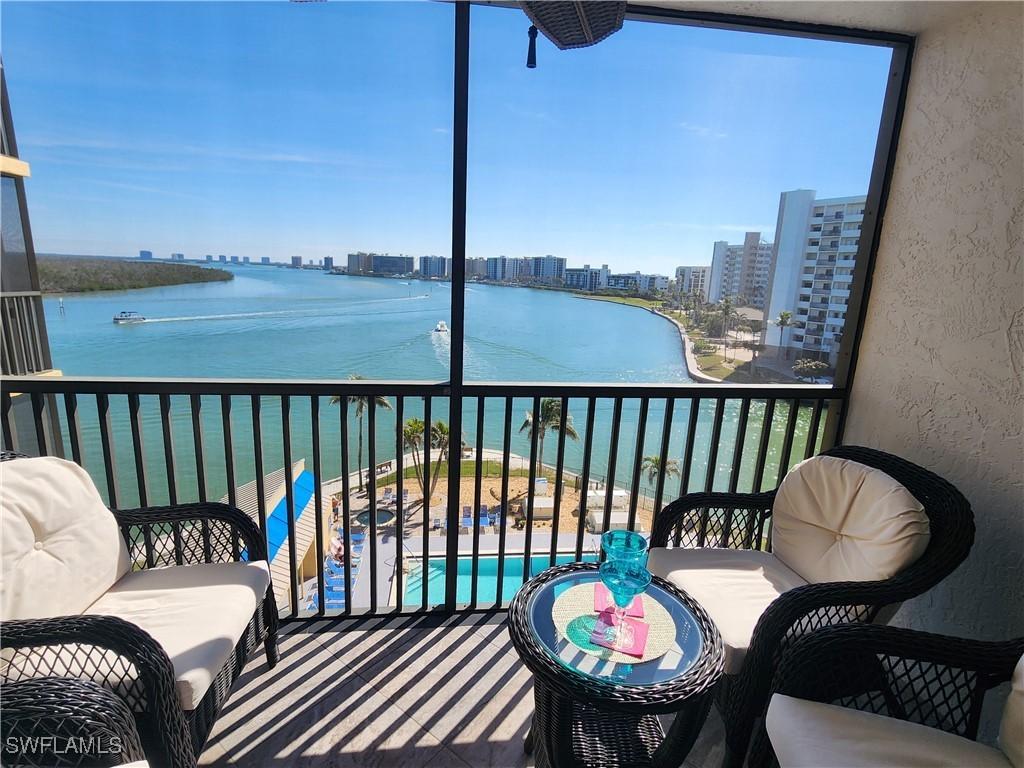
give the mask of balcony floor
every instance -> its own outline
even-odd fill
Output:
[[[503,614],[477,614],[446,619],[413,619],[325,621],[288,625],[280,641],[281,661],[274,670],[268,670],[262,653],[253,657],[237,684],[211,734],[199,764],[210,766],[331,766],[399,766],[403,768],[472,767],[518,768],[533,765],[522,750],[533,709],[532,679],[511,646]],[[721,758],[721,725],[713,711],[686,767],[717,766]]]

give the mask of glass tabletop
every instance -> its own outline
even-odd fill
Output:
[[[597,569],[566,573],[553,579],[533,594],[526,608],[529,627],[534,637],[549,656],[571,672],[587,677],[612,683],[639,686],[661,684],[683,676],[700,657],[703,650],[703,640],[700,628],[686,605],[670,593],[653,583],[647,589],[644,594],[658,602],[668,613],[675,625],[675,640],[666,654],[649,662],[619,663],[588,653],[581,649],[578,642],[600,651],[599,647],[590,645],[587,637],[596,619],[596,613],[582,612],[578,621],[574,620],[569,626],[570,639],[557,628],[552,612],[556,599],[570,588],[581,585],[601,583]]]

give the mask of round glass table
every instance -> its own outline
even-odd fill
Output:
[[[699,604],[666,581],[655,576],[644,595],[657,603],[662,622],[667,614],[674,626],[674,637],[668,636],[665,653],[646,661],[616,657],[588,640],[597,618],[592,604],[582,603],[577,616],[566,617],[556,603],[570,588],[601,583],[596,564],[577,563],[548,569],[530,581],[515,595],[509,610],[509,632],[521,660],[534,674],[535,712],[526,743],[526,751],[534,753],[537,767],[556,766],[681,765],[707,717],[712,690],[722,675],[723,649],[718,630]],[[676,713],[675,721],[666,735],[656,714]]]

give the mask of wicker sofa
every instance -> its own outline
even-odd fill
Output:
[[[796,642],[784,656],[772,688],[773,693],[764,724],[758,729],[750,755],[751,768],[780,765],[784,768],[873,765],[971,766],[975,768],[1020,768],[1024,763],[1024,638],[999,642],[973,640],[876,625],[849,625],[823,628]],[[997,747],[976,742],[983,708],[1000,703],[994,689],[1011,680],[1009,694],[1003,703]]]
[[[270,666],[276,665],[278,614],[270,579],[265,542],[257,526],[244,512],[224,504],[205,503],[126,510],[108,510],[88,475],[77,464],[50,457],[30,458],[7,455],[0,457],[0,507],[3,529],[0,696],[10,685],[45,677],[89,679],[118,695],[133,713],[147,760],[154,767],[182,768],[194,765],[221,707],[250,653],[262,643]]]
[[[903,459],[868,448],[845,446],[832,449],[793,468],[776,491],[749,494],[703,493],[686,495],[666,507],[655,520],[648,568],[699,600],[720,629],[726,648],[725,674],[715,697],[726,727],[726,765],[743,765],[756,720],[765,712],[772,676],[783,651],[793,640],[819,627],[855,622],[886,622],[903,601],[925,592],[954,570],[966,557],[974,540],[973,514],[965,498],[947,481]]]

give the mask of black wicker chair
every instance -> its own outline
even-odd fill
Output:
[[[5,766],[38,766],[42,768],[64,768],[68,766],[95,767],[119,766],[145,758],[132,711],[118,694],[92,681],[74,678],[48,677],[29,679],[4,685],[0,716],[3,738],[0,742],[0,757]]]
[[[823,455],[846,459],[879,469],[906,487],[924,508],[930,522],[930,539],[923,556],[895,576],[883,581],[812,583],[786,591],[763,612],[757,623],[740,673],[724,676],[715,699],[726,726],[726,766],[738,766],[743,764],[757,717],[762,715],[767,705],[772,677],[784,648],[795,639],[820,627],[853,622],[872,623],[884,607],[899,603],[927,591],[954,570],[968,555],[974,539],[973,515],[966,499],[946,480],[903,459],[872,449],[844,445],[827,451]],[[750,494],[708,493],[689,494],[668,505],[655,520],[650,547],[727,547],[735,549],[769,549],[769,530],[775,491]]]
[[[1010,679],[1024,651],[1024,638],[1001,642],[978,641],[878,625],[841,625],[820,629],[794,643],[783,657],[770,691],[806,700],[839,705],[935,728],[975,741],[987,692]],[[757,729],[749,756],[751,768],[764,768],[779,764],[763,722]]]
[[[270,668],[277,664],[278,609],[271,584],[236,646],[195,709],[184,711],[179,700],[172,663],[163,648],[144,630],[115,616],[85,615],[4,621],[0,638],[5,663],[0,666],[0,697],[6,698],[8,686],[29,679],[56,676],[99,677],[122,698],[134,714],[146,757],[154,768],[182,768],[194,766],[220,710],[250,654],[262,643]],[[117,521],[135,569],[207,563],[267,560],[266,542],[253,520],[239,509],[220,503],[198,503],[111,511]],[[22,457],[18,454],[2,452],[0,462]]]

